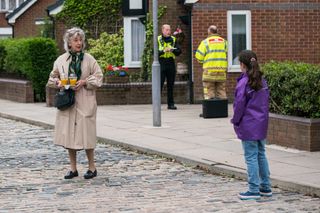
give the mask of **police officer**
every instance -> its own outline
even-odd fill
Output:
[[[176,72],[175,57],[181,54],[181,50],[177,44],[176,39],[175,37],[171,36],[171,30],[170,25],[166,24],[162,26],[162,35],[158,36],[159,57],[159,61],[161,69],[161,92],[166,78],[167,80],[167,99],[168,109],[171,110],[175,110],[178,108],[174,105],[174,101],[173,92]]]
[[[218,35],[218,31],[216,26],[212,25],[208,28],[208,38],[207,38],[201,42],[196,52],[195,58],[203,65],[203,70],[202,79],[203,83],[204,99],[227,99],[225,86],[226,82],[226,73],[228,64],[227,61],[227,41],[223,38]]]

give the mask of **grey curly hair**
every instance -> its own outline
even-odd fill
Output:
[[[67,52],[70,51],[70,47],[69,44],[71,41],[71,39],[77,36],[80,36],[83,42],[82,46],[82,50],[86,49],[85,48],[85,34],[83,30],[79,28],[75,27],[72,28],[67,30],[65,33],[63,38],[64,42],[64,48]]]

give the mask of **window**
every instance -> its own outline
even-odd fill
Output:
[[[9,10],[11,11],[15,9],[16,7],[16,2],[17,4],[16,0],[9,0]]]
[[[1,0],[0,2],[1,6],[0,4],[0,10],[3,11],[7,10],[7,1],[5,0]]]
[[[228,11],[227,18],[228,16],[228,58],[229,70],[232,71],[239,71],[240,67],[238,59],[238,53],[245,49],[251,49],[251,12],[249,11]]]
[[[0,39],[11,38],[12,36],[12,28],[10,27],[3,27],[5,28],[0,27]]]
[[[0,11],[13,11],[15,9],[25,1],[27,0],[0,0]]]
[[[143,52],[145,40],[145,27],[140,21],[138,17],[124,17],[124,60],[125,66],[130,67],[141,67],[141,59]]]

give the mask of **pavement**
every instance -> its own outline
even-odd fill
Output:
[[[232,106],[229,105],[229,118],[204,119],[199,117],[201,110],[201,105],[177,105],[178,110],[167,110],[165,105],[163,105],[161,114],[162,122],[162,127],[152,127],[152,105],[105,105],[103,106],[98,106],[97,119],[97,133],[100,142],[120,145],[143,153],[154,154],[173,159],[184,164],[201,168],[210,172],[245,179],[246,177],[246,169],[240,140],[237,139],[230,121],[232,114]],[[291,149],[273,145],[267,145],[267,154],[270,166],[272,183],[273,187],[277,187],[288,190],[315,196],[320,196],[320,152],[310,152]],[[53,128],[55,119],[56,109],[52,107],[46,107],[45,103],[19,103],[6,100],[0,99],[0,116],[6,118],[17,120],[49,128]]]

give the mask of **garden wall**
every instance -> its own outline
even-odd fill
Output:
[[[270,113],[269,118],[268,141],[269,143],[296,149],[310,151],[320,151],[320,119],[310,119],[298,117],[281,115]]]
[[[111,105],[140,104],[152,104],[152,87],[151,82],[144,82],[138,83],[134,83],[110,84],[104,83],[102,87],[97,90],[97,101],[98,105]],[[185,104],[189,103],[188,83],[185,81],[176,81],[175,84],[174,93],[175,103],[180,104]],[[50,88],[46,88],[47,93],[46,102],[47,106],[53,106],[54,101],[54,95],[57,90]],[[166,99],[167,89],[165,83],[163,90],[162,99],[162,103],[166,103]]]
[[[27,80],[18,80],[14,79],[0,78],[0,98],[18,102],[27,103],[33,103],[34,101],[34,93],[31,82]]]

